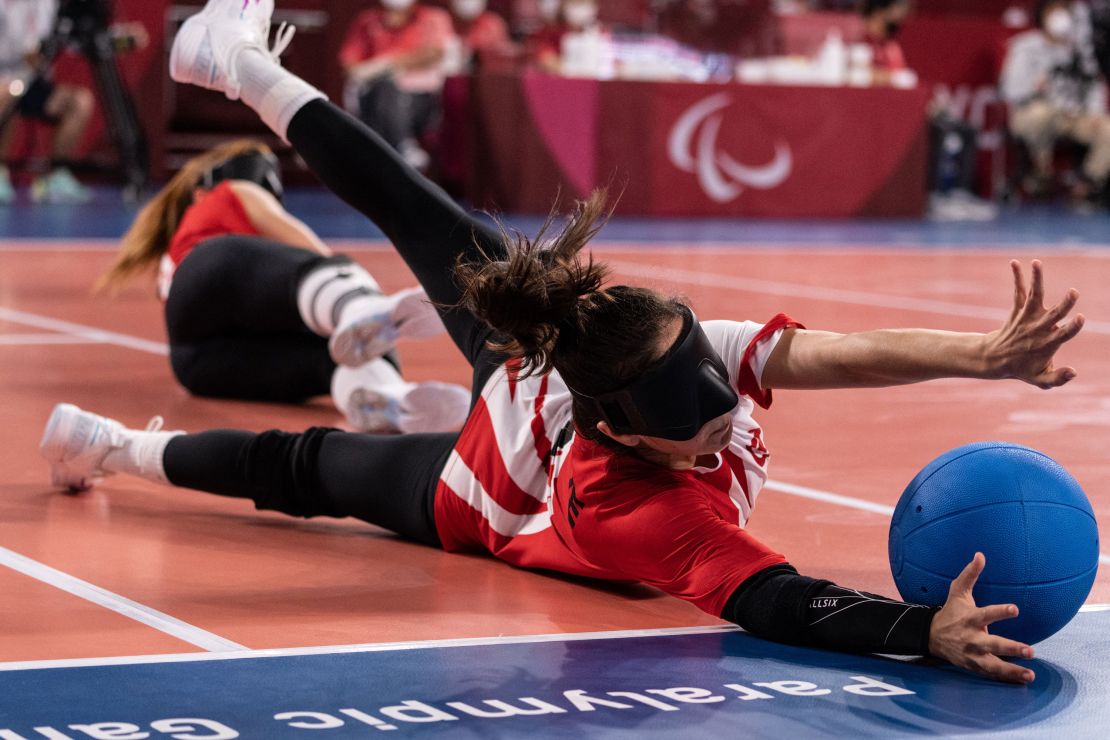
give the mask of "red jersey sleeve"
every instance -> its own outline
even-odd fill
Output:
[[[640,484],[624,497],[615,491],[606,491],[589,535],[578,540],[592,563],[632,580],[638,580],[691,603],[713,616],[720,616],[729,598],[744,581],[766,567],[786,562],[785,557],[762,543],[743,529],[722,519],[713,509],[708,499],[697,491],[682,488],[660,489],[646,495]]]

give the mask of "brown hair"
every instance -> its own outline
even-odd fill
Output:
[[[492,349],[521,358],[523,375],[557,370],[570,387],[586,395],[602,394],[624,386],[662,355],[657,341],[673,320],[684,316],[682,303],[646,288],[620,285],[605,287],[608,266],[580,254],[608,218],[605,191],[595,191],[588,200],[577,202],[563,229],[549,238],[557,217],[553,212],[534,239],[501,227],[505,255],[458,263],[454,274],[463,292],[461,305],[491,325],[502,338],[489,342]],[[580,434],[591,439],[607,441],[595,427],[600,418],[586,406],[575,402],[574,417]]]
[[[132,225],[123,237],[115,262],[109,270],[99,278],[95,290],[117,292],[134,274],[154,268],[168,248],[185,212],[192,203],[193,191],[200,183],[205,172],[237,155],[258,151],[270,154],[270,149],[259,141],[248,139],[240,139],[221,144],[189,160],[176,174],[140,211]]]

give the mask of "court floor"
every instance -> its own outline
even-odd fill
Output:
[[[325,398],[302,407],[192,399],[175,384],[168,368],[159,303],[144,285],[113,299],[91,297],[92,280],[110,262],[113,243],[105,238],[60,238],[48,231],[0,241],[0,594],[0,737],[282,737],[319,731],[330,737],[359,737],[381,731],[467,735],[718,736],[732,723],[754,737],[791,733],[876,735],[1062,731],[1069,736],[1096,736],[1109,652],[1110,578],[1103,567],[1089,598],[1090,609],[1044,647],[1035,686],[1022,689],[989,685],[954,670],[769,646],[648,587],[613,585],[517,570],[489,558],[438,553],[358,523],[322,519],[303,521],[255,512],[248,503],[115,478],[78,497],[51,492],[36,444],[52,405],[66,400],[138,427],[159,413],[173,429],[243,428],[257,430],[340,424]],[[724,223],[683,244],[677,224],[619,223],[596,249],[621,278],[689,296],[700,318],[766,319],[783,310],[812,328],[846,331],[897,325],[986,332],[1002,323],[1010,298],[1009,258],[1044,260],[1050,297],[1076,286],[1089,324],[1059,358],[1080,370],[1076,382],[1049,393],[1015,382],[948,380],[899,389],[778,393],[771,409],[759,415],[771,454],[769,482],[749,527],[804,572],[880,593],[895,594],[885,554],[889,515],[904,486],[925,463],[952,447],[978,440],[1005,440],[1038,448],[1066,466],[1087,490],[1102,530],[1110,525],[1110,293],[1110,254],[1093,223],[1086,220],[1008,248],[976,231],[943,239],[927,225],[857,229],[833,241],[819,224],[731,239]],[[324,236],[367,266],[387,289],[403,288],[412,278],[386,243],[340,230]],[[408,377],[469,382],[463,360],[445,338],[400,347]],[[517,701],[524,696],[558,708],[480,717],[449,702]],[[190,730],[181,718],[210,718]],[[69,232],[105,236],[94,226]]]

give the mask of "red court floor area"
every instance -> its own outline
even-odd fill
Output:
[[[3,410],[0,483],[0,661],[187,652],[207,649],[264,648],[703,625],[717,623],[691,606],[641,586],[614,586],[521,571],[484,557],[450,555],[409,543],[359,523],[329,520],[301,521],[255,512],[249,503],[116,478],[78,497],[52,492],[37,447],[43,423],[55,402],[68,401],[136,426],[161,413],[170,427],[194,431],[217,427],[298,429],[340,421],[326,399],[301,407],[193,399],[175,384],[164,356],[161,306],[148,286],[134,287],[116,299],[91,297],[92,279],[111,261],[110,245],[11,244],[0,250],[0,406]],[[1080,371],[1072,385],[1048,393],[1017,382],[952,380],[886,390],[778,393],[772,409],[760,414],[771,453],[771,477],[750,526],[754,534],[785,553],[802,572],[883,593],[895,593],[886,560],[887,514],[907,482],[928,461],[951,447],[978,440],[1006,440],[1038,448],[1067,466],[1088,491],[1103,531],[1110,525],[1110,463],[1105,452],[1110,423],[1110,295],[1104,290],[1110,264],[1102,253],[1054,250],[1018,254],[1044,259],[1051,300],[1076,286],[1089,326],[1059,357]],[[1007,253],[1001,251],[681,249],[604,246],[597,254],[613,263],[617,277],[688,295],[700,317],[764,320],[783,310],[812,328],[844,331],[903,325],[986,332],[1001,324],[1012,295]],[[468,369],[446,338],[400,347],[409,377],[469,382]],[[391,290],[412,280],[400,260],[382,245],[354,244],[356,256]],[[1089,602],[1110,602],[1110,574],[1097,579]],[[111,609],[94,600],[105,593]]]

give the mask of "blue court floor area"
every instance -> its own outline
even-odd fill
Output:
[[[613,633],[392,645],[60,662],[64,667],[0,663],[0,739],[41,738],[365,738],[388,732],[396,737],[661,738],[753,738],[971,736],[1018,738],[1106,738],[1110,711],[1110,607],[1088,607],[1065,630],[1038,646],[1038,658],[1024,662],[1037,672],[1037,680],[1027,688],[997,684],[948,667],[779,646],[724,627],[611,637]]]
[[[1003,209],[998,219],[988,222],[935,222],[924,219],[905,220],[889,219],[830,221],[802,220],[616,218],[601,234],[599,241],[656,245],[823,246],[873,246],[885,248],[904,246],[1033,247],[1047,245],[1082,247],[1110,246],[1110,215],[1103,213],[1079,213],[1060,207],[1026,205]],[[27,199],[0,208],[0,237],[15,239],[116,239],[125,232],[138,210],[138,205],[123,203],[118,189],[97,188],[94,202],[83,205],[32,205]],[[322,188],[301,188],[288,192],[284,205],[326,239],[379,239],[382,234],[362,216]],[[542,221],[541,216],[505,216],[507,223],[532,234]]]

